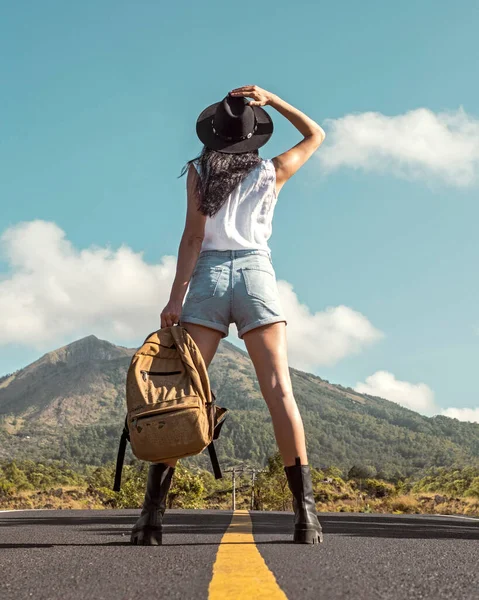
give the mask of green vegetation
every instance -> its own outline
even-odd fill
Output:
[[[412,493],[426,495],[446,493],[454,497],[474,498],[479,483],[467,474],[479,470],[479,424],[464,422],[442,416],[428,418],[387,400],[360,394],[349,388],[332,384],[315,375],[290,368],[293,389],[305,426],[309,460],[319,479],[326,473],[333,483],[323,484],[317,479],[318,501],[326,506],[342,502],[346,511],[349,502],[359,507],[358,493],[377,500],[392,497],[391,484],[397,492],[409,482],[419,483],[425,476],[424,489],[416,488]],[[92,503],[134,504],[144,474],[128,446],[125,473],[125,490],[118,496],[109,494],[110,483],[89,482],[95,467],[106,479],[115,459],[126,410],[124,395],[126,374],[134,349],[129,350],[89,336],[43,356],[24,369],[0,378],[0,460],[26,465],[33,456],[36,464],[51,465],[81,475],[82,481],[58,482],[50,485],[101,490],[102,496],[88,499]],[[242,465],[266,471],[258,479],[256,501],[264,508],[286,506],[285,491],[271,482],[284,484],[280,471],[269,459],[276,451],[271,419],[260,391],[253,365],[247,354],[223,339],[209,369],[209,378],[219,404],[230,410],[216,446],[222,469]],[[175,506],[191,505],[196,501],[217,507],[229,505],[227,483],[216,482],[209,473],[210,463],[207,453],[184,460],[181,464],[191,472],[180,486],[180,471],[177,478],[179,487],[173,494]],[[250,483],[247,478],[238,482],[239,494],[250,495]],[[33,467],[22,467],[28,482],[42,493],[46,493],[28,474]],[[15,488],[19,494],[32,492],[28,486],[23,490]],[[359,492],[352,484],[360,481]],[[8,476],[5,485],[14,481]]]
[[[459,514],[479,516],[479,469],[470,467],[459,469],[431,468],[419,478],[402,478],[392,481],[386,481],[372,475],[371,467],[357,464],[345,474],[336,466],[320,469],[312,468],[313,487],[318,510],[322,512],[370,512]],[[109,463],[103,466],[84,465],[79,471],[59,462],[36,463],[30,460],[0,462],[0,508],[140,508],[143,500],[148,464],[134,460],[124,466],[121,490],[118,494],[111,490],[114,474],[114,463]],[[189,508],[230,509],[232,500],[232,481],[226,472],[222,480],[216,480],[209,471],[194,466],[187,466],[183,460],[178,464],[168,499],[168,508]],[[268,458],[266,468],[257,474],[253,489],[250,472],[238,473],[236,479],[236,508],[292,511],[291,497],[280,456],[276,453]]]
[[[346,471],[356,464],[369,465],[378,477],[386,480],[415,476],[429,467],[479,466],[479,424],[462,422],[444,417],[427,418],[383,399],[368,398],[363,404],[351,402],[340,390],[326,388],[312,376],[297,372],[292,374],[293,385],[305,426],[310,463],[319,469],[333,464]],[[23,460],[34,456],[39,460],[56,460],[80,467],[87,464],[99,466],[115,460],[124,417],[123,399],[119,406],[106,415],[101,423],[60,425],[19,416],[3,417],[0,427],[0,448],[8,449],[8,454],[0,454],[4,458]],[[261,469],[276,449],[270,416],[259,393],[247,389],[251,383],[250,377],[231,381],[220,370],[212,369],[212,388],[217,391],[218,403],[229,408],[228,417],[217,444],[218,455],[222,465],[226,467],[244,463]],[[201,456],[191,461],[195,466],[208,468],[208,456]],[[78,404],[89,402],[84,398],[78,398]]]

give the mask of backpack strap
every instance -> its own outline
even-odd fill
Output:
[[[213,439],[208,446],[208,450],[214,474],[216,479],[221,479],[223,476],[219,464],[214,444],[214,440],[218,439],[221,429],[225,421],[227,409],[215,405],[215,425],[214,430]],[[214,400],[216,400],[214,393],[212,393]]]
[[[215,479],[221,479],[222,475],[213,441],[212,440],[208,446],[207,446],[211,462],[215,477]]]
[[[221,429],[224,423],[227,416],[227,409],[219,406],[215,403],[214,429],[213,436],[213,440],[218,439]]]
[[[117,458],[116,466],[114,483],[113,487],[113,491],[119,492],[121,485],[121,479],[127,441],[130,441],[128,426],[126,416],[124,427],[121,435]]]

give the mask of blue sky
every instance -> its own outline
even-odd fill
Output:
[[[325,144],[283,188],[276,204],[270,248],[291,322],[291,363],[334,382],[383,395],[430,415],[448,409],[478,409],[479,398],[474,379],[479,353],[478,262],[479,85],[477,80],[479,8],[476,2],[334,2],[243,2],[240,10],[232,3],[95,2],[67,3],[56,1],[12,3],[4,8],[0,25],[0,72],[2,83],[0,157],[0,232],[4,240],[0,257],[0,307],[0,375],[24,366],[41,354],[90,333],[124,345],[137,345],[157,325],[154,303],[161,312],[184,224],[186,177],[177,179],[184,163],[202,149],[194,131],[197,114],[235,87],[254,83],[277,94],[319,122],[328,134]],[[265,157],[274,157],[302,139],[293,126],[271,107],[266,107],[276,126],[271,141],[259,151]],[[154,278],[151,304],[137,307],[138,292]],[[300,330],[310,317],[309,351],[302,348]],[[228,339],[244,348],[232,328]],[[479,415],[457,411],[450,416]],[[100,298],[104,279],[108,294]]]

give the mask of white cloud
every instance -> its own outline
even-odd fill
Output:
[[[434,393],[426,384],[422,383],[413,384],[405,381],[397,380],[392,373],[385,371],[379,371],[366,378],[365,383],[358,382],[354,388],[357,392],[380,397],[390,400],[415,411],[426,414],[432,414],[435,412]]]
[[[385,371],[378,371],[366,378],[365,382],[358,382],[354,388],[357,392],[386,399],[427,416],[442,415],[464,421],[479,422],[479,408],[452,408],[443,409],[437,406],[435,402],[433,390],[424,383],[417,383],[415,384],[404,381],[397,380],[392,373]]]
[[[307,371],[319,366],[329,366],[333,365],[346,356],[360,352],[365,347],[382,338],[382,333],[374,327],[364,315],[346,306],[329,307],[325,310],[312,313],[306,304],[301,304],[289,281],[278,280],[281,301],[288,324],[286,329],[288,346],[288,355],[290,366]]]
[[[55,223],[42,221],[23,222],[9,229],[1,237],[3,253],[11,266],[11,276],[4,275],[0,281],[0,344],[17,343],[43,349],[67,336],[93,333],[106,338],[138,339],[138,332],[150,332],[158,322],[162,302],[166,303],[175,271],[176,257],[164,256],[158,265],[147,265],[141,255],[124,246],[115,251],[105,248],[90,248],[79,251],[65,238],[65,234]]]
[[[347,115],[337,119],[327,119],[324,125],[327,132],[326,142],[318,154],[323,169],[327,172],[343,166],[378,172],[391,172],[396,175],[410,179],[423,179],[431,183],[446,183],[453,186],[467,186],[477,182],[479,171],[479,120],[467,114],[462,106],[456,111],[447,111],[435,113],[427,108],[420,108],[395,116],[387,116],[377,112],[369,112]]]
[[[139,339],[160,325],[159,315],[168,299],[176,268],[176,256],[164,256],[157,265],[148,265],[140,254],[123,245],[118,250],[96,247],[78,250],[65,238],[65,233],[55,223],[38,220],[19,224],[6,230],[1,239],[3,253],[11,268],[11,273],[0,278],[0,344],[18,343],[44,350],[70,339],[93,333],[100,337],[114,341],[138,343]],[[373,327],[365,316],[345,306],[330,307],[321,312],[311,313],[307,306],[299,302],[291,284],[279,279],[278,285],[287,320],[288,356],[292,366],[306,370],[322,365],[331,365],[381,338],[382,333]],[[229,333],[237,334],[236,327],[232,323]]]
[[[468,421],[475,422],[479,423],[479,408],[449,408],[443,410],[441,414],[453,418],[457,419],[461,421]]]

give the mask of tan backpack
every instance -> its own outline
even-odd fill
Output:
[[[176,325],[163,328],[148,335],[144,343],[133,356],[127,373],[126,388],[127,414],[118,452],[114,490],[120,491],[121,475],[127,441],[130,441],[132,452],[138,459],[153,462],[162,462],[198,454],[208,447],[214,472],[217,479],[222,477],[213,442],[218,437],[227,410],[216,405],[214,395],[211,389],[206,365],[197,345],[185,328]]]

